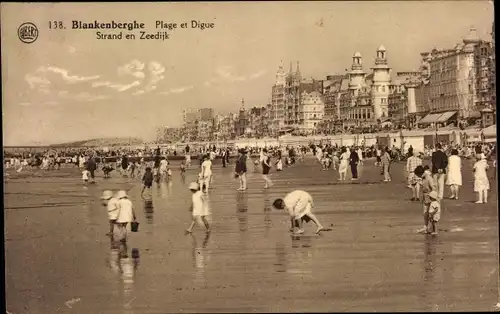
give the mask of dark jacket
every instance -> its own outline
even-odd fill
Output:
[[[350,155],[350,164],[355,164],[359,162],[359,157],[356,151],[352,151]]]
[[[432,154],[432,173],[434,174],[438,173],[438,169],[442,169],[445,174],[448,163],[448,158],[446,154],[442,151],[438,150]]]
[[[242,173],[246,173],[247,171],[246,161],[246,157],[247,156],[243,155],[239,157],[236,163],[235,170],[235,172],[239,174]]]
[[[90,158],[87,163],[86,167],[88,171],[94,171],[98,168],[97,167],[95,160],[92,158]]]

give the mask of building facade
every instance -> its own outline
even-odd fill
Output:
[[[493,52],[492,43],[484,41],[479,41],[474,48],[474,61],[475,77],[476,101],[475,106],[477,111],[481,111],[483,109],[492,107],[494,104],[492,97],[494,94],[494,86],[492,74],[493,62]]]
[[[393,125],[407,128],[412,126],[416,119],[415,115],[417,111],[416,94],[416,90],[420,83],[420,72],[397,72],[396,77],[394,78],[389,86],[389,93],[388,102],[389,116]]]
[[[315,133],[320,125],[324,115],[324,106],[323,95],[317,91],[312,91],[310,94],[304,91],[301,96],[301,107],[299,116],[300,124],[299,130],[306,134],[310,134]]]
[[[271,110],[269,114],[271,119],[270,124],[270,132],[274,135],[279,134],[279,130],[283,128],[285,124],[285,91],[286,75],[282,63],[280,63],[279,67],[276,74],[276,79],[275,83],[272,88],[271,106]]]
[[[486,55],[482,42],[477,35],[475,28],[472,27],[466,37],[452,49],[446,49],[442,50],[434,49],[430,52],[421,53],[422,59],[422,75],[424,84],[428,89],[428,100],[421,105],[417,104],[417,110],[421,113],[427,113],[432,114],[436,117],[441,114],[439,121],[431,117],[425,120],[426,123],[446,123],[448,119],[460,121],[463,120],[480,117],[480,108],[477,104],[482,102],[478,96],[478,87],[483,79],[478,80],[478,76],[487,78],[486,72],[481,72],[479,68],[485,67],[485,58],[478,56],[476,59],[476,54],[482,52]],[[491,99],[491,97],[483,98],[484,99]]]
[[[371,68],[372,73],[366,73],[363,68],[363,60],[361,55],[358,51],[353,55],[351,69],[348,73],[348,88],[339,90],[339,106],[338,115],[341,122],[341,129],[358,128],[364,129],[371,128],[380,124],[389,118],[389,107],[388,103],[389,93],[389,86],[391,82],[391,70],[388,64],[386,51],[385,47],[381,45],[376,51],[375,66]]]

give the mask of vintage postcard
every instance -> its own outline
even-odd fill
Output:
[[[55,3],[1,3],[4,226],[6,313],[152,313],[292,312],[500,311],[495,32],[493,1],[269,1],[265,2]]]

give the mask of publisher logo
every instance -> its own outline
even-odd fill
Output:
[[[26,22],[22,24],[21,24],[18,29],[18,36],[20,40],[24,43],[29,44],[34,42],[37,40],[39,32],[38,29],[35,24],[34,24],[30,22]]]

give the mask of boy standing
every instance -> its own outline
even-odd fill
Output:
[[[143,183],[143,188],[141,192],[141,196],[143,196],[143,194],[146,188],[148,189],[149,193],[151,193],[151,189],[154,178],[152,171],[153,170],[149,167],[147,167],[144,174],[142,179]]]
[[[423,205],[424,221],[424,226],[416,232],[421,233],[429,233],[429,227],[428,229],[429,219],[429,207],[433,200],[430,197],[430,193],[434,191],[437,193],[437,185],[428,166],[423,167],[421,166],[417,166],[414,171],[415,175],[422,178]]]
[[[441,213],[441,208],[440,204],[438,200],[439,197],[437,191],[433,191],[429,193],[429,197],[431,201],[428,208],[428,218],[431,225],[431,229],[430,231],[432,235],[437,235],[438,233],[438,229],[437,225],[440,219]]]

